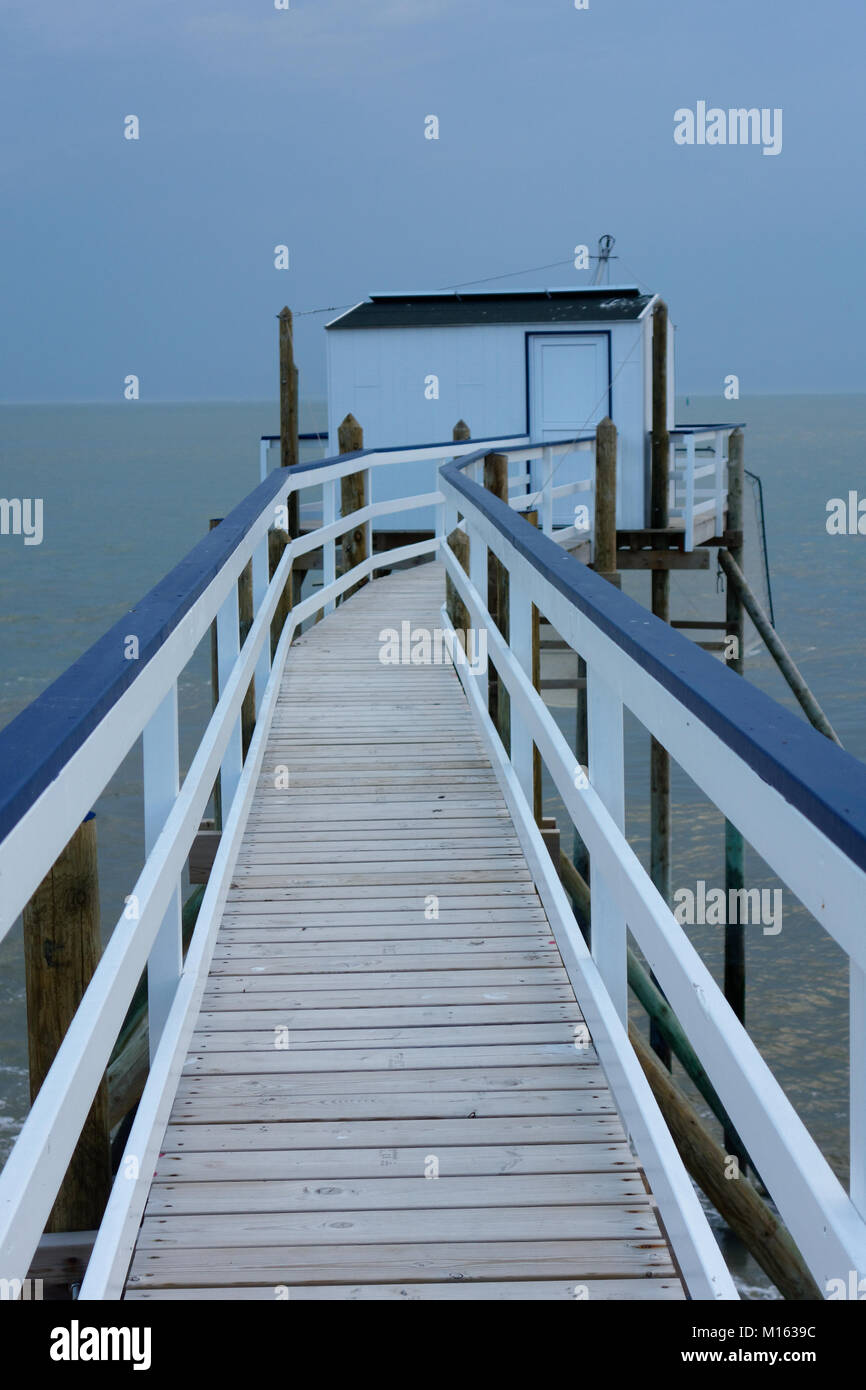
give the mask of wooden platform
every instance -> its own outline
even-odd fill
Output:
[[[379,635],[384,628],[437,628],[445,581],[440,565],[425,565],[375,581],[294,645],[221,927],[204,1000],[146,1209],[125,1295],[135,1299],[671,1299],[685,1296],[642,1180],[590,1042],[581,1046],[581,1017],[523,854],[455,673],[449,665],[382,665]]]

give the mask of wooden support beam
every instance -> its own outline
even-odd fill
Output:
[[[23,911],[23,925],[31,1102],[35,1100],[101,957],[99,891],[95,816],[91,813],[80,825]],[[46,1226],[48,1232],[75,1231],[99,1227],[111,1188],[111,1175],[107,1081],[102,1079]]]
[[[685,544],[685,534],[683,529],[667,527],[655,528],[618,529],[616,533],[617,549],[655,549],[664,548],[684,550]]]
[[[726,550],[719,550],[719,563],[730,583],[734,585],[748,613],[769,651],[812,725],[841,748],[841,742],[796,665],[757,600],[740,568]]]
[[[51,1233],[42,1236],[28,1271],[28,1279],[31,1283],[39,1279],[47,1286],[68,1286],[81,1282],[92,1252],[97,1233],[96,1229]]]
[[[727,632],[728,628],[728,624],[727,620],[671,620],[670,625],[674,628],[684,630],[704,630],[723,631]]]
[[[634,1026],[629,1024],[629,1038],[685,1165],[690,1174],[786,1299],[801,1301],[820,1301],[823,1297],[788,1231],[743,1174],[734,1178],[728,1157],[706,1131],[685,1096],[646,1046]]]
[[[660,618],[669,607],[669,588],[668,573],[672,570],[709,570],[710,554],[708,550],[701,548],[690,552],[666,550],[617,551],[617,564],[620,571],[649,570],[656,577],[666,579],[666,584],[656,586],[653,610]]]

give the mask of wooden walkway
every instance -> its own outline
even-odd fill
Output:
[[[499,788],[452,667],[381,664],[379,633],[386,628],[439,628],[444,581],[440,565],[425,565],[373,582],[293,646],[216,947],[208,984],[139,1235],[125,1297],[139,1299],[667,1299],[685,1296],[593,1048],[573,1045],[581,1017]]]

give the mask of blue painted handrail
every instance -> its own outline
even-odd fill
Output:
[[[250,493],[158,583],[9,724],[0,733],[0,841],[6,837],[151,660],[230,557],[262,512],[286,484],[285,472],[277,468]],[[300,464],[291,469],[292,475],[314,473],[340,462],[377,453],[400,452],[407,445],[383,450],[367,449]],[[124,639],[131,634],[138,638],[138,660],[124,657]],[[449,448],[450,441],[415,447]]]
[[[748,764],[860,868],[866,870],[866,767],[740,676],[717,663],[691,641],[569,555],[562,547],[518,516],[492,493],[464,476],[466,468],[484,458],[484,449],[442,466],[439,473],[476,508],[546,580]]]

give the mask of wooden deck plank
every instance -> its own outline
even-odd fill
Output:
[[[533,1145],[557,1146],[594,1143],[613,1144],[625,1142],[619,1118],[608,1113],[573,1114],[507,1118],[407,1119],[336,1121],[327,1118],[314,1123],[218,1124],[169,1124],[163,1149],[167,1157],[182,1152],[239,1153],[277,1149],[289,1162],[293,1149],[318,1150],[323,1162],[338,1162],[341,1149],[349,1148],[359,1155],[365,1147],[395,1155],[403,1148],[433,1145],[449,1149],[470,1146],[475,1154],[484,1149],[516,1150]]]
[[[438,1091],[425,1086],[413,1091],[380,1091],[350,1089],[344,1078],[345,1090],[304,1092],[294,1085],[289,1089],[278,1085],[255,1090],[250,1077],[241,1082],[207,1086],[199,1079],[191,1086],[181,1079],[172,1118],[178,1123],[213,1123],[230,1118],[236,1122],[264,1124],[278,1122],[373,1119],[390,1120],[530,1116],[570,1116],[601,1113],[608,1117],[616,1113],[609,1091],[602,1081],[594,1087],[553,1090],[528,1089],[524,1092],[487,1087],[482,1090]]]
[[[229,1278],[236,1287],[288,1283],[294,1285],[394,1281],[445,1281],[462,1288],[476,1280],[537,1279],[541,1278],[603,1280],[619,1278],[670,1277],[674,1272],[666,1242],[659,1236],[654,1239],[515,1241],[502,1240],[494,1244],[471,1241],[358,1245],[275,1245],[150,1249],[137,1251],[130,1286],[156,1288],[183,1284],[200,1287],[224,1285]]]
[[[423,1176],[431,1150],[435,1150],[441,1178],[542,1174],[635,1172],[634,1159],[626,1142],[571,1144],[503,1144],[437,1146],[428,1140],[425,1146],[413,1148],[365,1147],[333,1150],[293,1149],[289,1152],[243,1148],[238,1151],[165,1150],[161,1156],[160,1173],[163,1183],[238,1183],[259,1179],[270,1181],[293,1179],[316,1183],[366,1179],[390,1180],[400,1178],[416,1182]]]
[[[220,1301],[274,1301],[276,1297],[293,1301],[440,1301],[453,1300],[488,1301],[573,1301],[577,1299],[622,1301],[647,1299],[653,1301],[684,1300],[683,1291],[678,1279],[632,1279],[576,1281],[488,1281],[466,1285],[459,1282],[380,1285],[376,1284],[296,1286],[281,1285],[190,1289],[129,1290],[125,1298],[135,1301],[210,1299]]]
[[[128,1280],[128,1298],[364,1301],[682,1298],[683,1289],[593,1047],[574,1037],[582,1018],[499,786],[452,667],[383,666],[378,633],[410,617],[417,625],[440,626],[442,571],[425,565],[370,584],[297,641],[291,651],[227,899],[199,1015],[177,1089]]]

